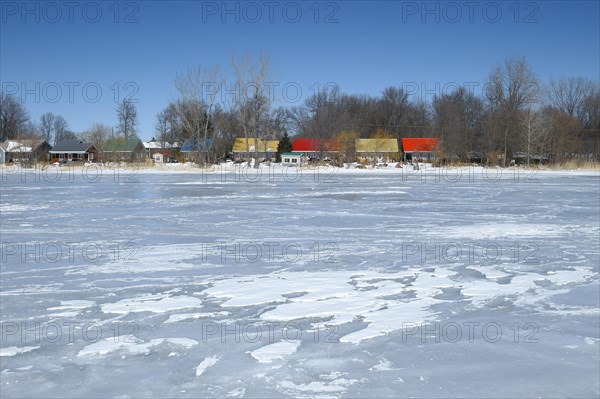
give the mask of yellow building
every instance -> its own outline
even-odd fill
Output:
[[[253,158],[257,148],[259,160],[273,160],[276,158],[276,154],[279,142],[278,140],[270,140],[264,141],[260,139],[248,138],[248,143],[246,144],[246,138],[236,138],[233,147],[232,151],[234,159],[245,159],[248,157],[247,150],[250,154],[250,158]]]
[[[376,138],[374,139],[356,139],[355,144],[355,151],[359,161],[380,162],[391,162],[399,160],[399,153],[398,140],[394,138],[393,139],[383,138]]]

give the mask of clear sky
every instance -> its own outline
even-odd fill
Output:
[[[34,120],[46,111],[62,115],[75,133],[87,129],[95,122],[116,126],[116,103],[126,96],[137,101],[140,138],[149,140],[154,134],[155,114],[177,95],[173,83],[177,73],[195,65],[208,66],[219,65],[231,80],[231,57],[268,51],[272,60],[272,79],[278,104],[293,105],[330,82],[336,83],[344,93],[378,95],[386,86],[402,86],[418,98],[428,101],[436,94],[451,90],[459,84],[466,84],[479,94],[492,67],[512,56],[525,56],[534,72],[546,83],[551,77],[579,76],[600,80],[600,9],[598,1],[458,1],[454,2],[386,1],[382,2],[342,1],[321,2],[309,1],[286,2],[282,1],[232,2],[212,1],[95,1],[22,2],[1,0],[0,79],[4,93],[12,93],[23,102]]]

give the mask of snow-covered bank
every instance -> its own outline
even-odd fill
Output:
[[[24,179],[32,179],[56,181],[60,178],[82,176],[89,181],[95,181],[101,176],[116,176],[133,180],[138,174],[193,174],[207,176],[231,176],[238,175],[241,179],[276,178],[292,181],[308,177],[332,178],[339,175],[396,175],[409,177],[435,176],[439,179],[454,181],[458,179],[475,179],[479,177],[488,180],[499,180],[503,178],[516,179],[532,179],[540,175],[577,175],[600,176],[600,169],[590,168],[582,168],[560,169],[542,166],[522,167],[488,167],[476,165],[462,166],[446,166],[436,167],[428,163],[422,163],[417,166],[412,164],[394,163],[383,165],[361,165],[356,163],[346,164],[342,167],[326,165],[305,165],[301,167],[290,167],[275,163],[262,163],[259,168],[249,167],[245,163],[239,164],[231,162],[201,167],[195,163],[176,163],[148,165],[123,163],[117,164],[79,164],[64,166],[42,165],[26,168],[16,165],[0,165],[0,174],[4,180],[16,175]]]

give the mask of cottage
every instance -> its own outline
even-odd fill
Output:
[[[53,147],[45,140],[39,139],[37,140],[21,140],[17,141],[13,140],[8,140],[0,144],[0,163],[15,162],[33,162],[46,161],[48,158],[48,153]]]
[[[301,152],[287,152],[281,154],[281,164],[284,166],[302,166],[305,162],[307,158],[305,153]]]
[[[248,150],[250,158],[254,157],[255,151],[258,151],[259,160],[270,160],[275,159],[279,143],[279,140],[272,140],[264,141],[260,139],[249,138],[246,145],[246,138],[236,138],[233,147],[232,151],[234,159],[241,160],[248,158]]]
[[[86,143],[80,140],[65,140],[57,143],[53,149],[49,151],[52,158],[52,162],[67,161],[92,161],[98,159],[98,151],[94,145],[90,143]]]
[[[359,160],[361,161],[380,162],[391,162],[399,159],[398,143],[397,139],[377,138],[373,139],[355,139],[355,150]]]
[[[314,138],[296,138],[292,143],[292,152],[300,152],[305,154],[308,159],[319,159],[323,160],[330,159],[337,157],[340,153],[339,146],[335,140],[331,140]]]
[[[180,149],[180,153],[182,154],[185,161],[189,161],[196,162],[200,161],[202,156],[200,155],[211,149],[213,144],[213,140],[211,138],[207,138],[204,144],[195,137],[192,139],[186,139],[182,145]]]
[[[143,162],[145,158],[145,150],[141,140],[139,139],[112,138],[107,141],[102,148],[102,157],[104,161],[119,162]]]
[[[432,161],[435,157],[435,153],[438,149],[439,144],[437,138],[402,138],[402,144],[405,161]]]
[[[156,160],[155,154],[159,154],[163,155],[163,162],[167,162],[175,158],[175,154],[178,149],[178,143],[171,143],[164,141],[158,141],[154,140],[142,143],[145,149],[146,157]]]

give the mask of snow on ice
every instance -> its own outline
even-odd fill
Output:
[[[597,172],[556,172],[470,169],[447,179],[436,168],[417,171],[387,168],[372,170],[347,169],[314,171],[250,170],[241,175],[235,169],[218,172],[153,170],[139,171],[133,180],[115,179],[112,173],[92,182],[76,173],[56,181],[22,179],[18,173],[2,174],[0,217],[2,225],[0,314],[1,330],[1,392],[3,397],[97,397],[151,397],[406,397],[504,396],[599,396],[599,297],[600,177]]]

